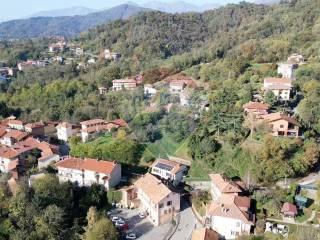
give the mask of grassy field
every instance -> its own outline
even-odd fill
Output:
[[[164,136],[162,139],[154,143],[148,144],[145,150],[145,154],[150,154],[156,158],[167,158],[170,156],[182,158],[191,160],[190,159],[188,155],[188,148],[187,143],[188,145],[188,139],[181,143],[180,144],[176,142],[169,136]]]

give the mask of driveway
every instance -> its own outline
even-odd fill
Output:
[[[139,214],[140,210],[138,209],[121,209],[121,212],[116,216],[119,216],[124,219],[125,219],[129,226],[129,229],[135,232],[136,233],[139,240],[163,240],[166,236],[169,230],[170,230],[171,225],[170,223],[162,225],[158,227],[154,227],[152,223],[147,219],[149,218],[141,219],[140,220]]]
[[[198,227],[198,225],[200,226],[187,200],[183,198],[181,200],[181,204],[180,221],[176,230],[172,237],[171,236],[170,240],[187,240],[191,239],[191,236],[194,229]]]

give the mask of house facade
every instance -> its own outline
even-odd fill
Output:
[[[255,114],[257,116],[264,115],[268,114],[268,111],[270,107],[269,105],[261,102],[251,102],[251,101],[243,105],[243,107],[245,114]]]
[[[229,179],[223,175],[219,174],[210,174],[211,182],[211,187],[210,191],[212,196],[212,202],[207,208],[206,217],[207,215],[207,224],[210,228],[218,233],[226,239],[234,239],[242,235],[250,234],[253,225],[255,221],[255,216],[250,212],[251,201],[250,197],[242,196],[243,191],[245,187],[243,182],[236,182]]]
[[[290,99],[290,95],[292,87],[292,80],[288,78],[278,78],[270,77],[264,79],[264,86],[263,88],[264,92],[272,91],[279,101],[280,100],[287,101]]]
[[[173,185],[178,185],[183,179],[187,171],[187,167],[186,166],[169,160],[161,159],[157,159],[153,164],[151,168],[151,174],[155,175],[163,179],[167,180],[172,181]]]
[[[137,81],[134,79],[127,78],[125,79],[117,79],[112,81],[113,85],[112,88],[113,91],[130,90],[135,90],[137,87]]]
[[[93,159],[83,159],[77,158],[69,157],[63,160],[62,160],[55,164],[56,168],[58,169],[58,173],[59,181],[63,182],[68,181],[76,183],[80,186],[90,186],[93,184],[99,184],[104,186],[106,190],[115,187],[120,182],[121,178],[121,165],[115,162]]]
[[[147,213],[148,217],[154,226],[158,226],[165,223],[170,222],[176,215],[180,210],[180,195],[173,192],[167,187],[158,179],[154,176],[148,173],[134,183],[135,191],[137,195],[137,198],[140,202],[140,208]]]
[[[286,78],[294,80],[294,74],[295,70],[297,67],[297,65],[296,64],[284,63],[279,63],[278,65],[277,72],[279,75],[280,73],[283,78]]]
[[[278,113],[273,113],[263,116],[264,121],[268,124],[272,132],[273,136],[297,137],[299,136],[299,128],[300,124],[293,118],[287,115],[277,112]]]
[[[75,135],[76,134],[76,130],[74,129],[72,124],[66,122],[62,122],[56,126],[57,134],[58,139],[63,141],[68,142],[69,138]]]

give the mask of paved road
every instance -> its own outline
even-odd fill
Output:
[[[180,221],[176,231],[170,239],[171,240],[187,240],[191,239],[192,232],[198,224],[196,219],[190,206],[186,200],[182,199],[181,202],[182,211],[180,213]]]

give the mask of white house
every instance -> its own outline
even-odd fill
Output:
[[[140,208],[147,213],[148,217],[153,224],[153,225],[158,226],[165,223],[170,222],[174,217],[180,210],[180,195],[173,192],[169,189],[158,179],[154,176],[148,173],[137,180],[134,184],[135,190],[136,188],[137,199],[140,200]]]
[[[115,52],[111,52],[110,49],[105,49],[104,52],[104,58],[107,60],[112,60],[116,61],[120,59],[119,58],[122,56],[120,54]]]
[[[255,220],[254,215],[249,212],[251,199],[251,198],[234,195],[224,194],[216,200],[211,203],[207,210],[207,217],[211,228],[221,235],[225,237],[225,239],[234,239],[242,235],[249,235]]]
[[[158,176],[163,179],[172,181],[174,185],[178,185],[182,180],[184,176],[187,172],[187,168],[186,166],[169,160],[161,159],[157,159],[153,164],[151,168],[151,173],[154,175]]]
[[[130,90],[134,90],[136,89],[138,84],[136,79],[127,78],[125,79],[116,79],[112,81],[113,84],[112,89],[113,91]]]
[[[103,185],[107,190],[116,186],[120,182],[121,178],[121,165],[115,162],[93,159],[84,159],[69,157],[55,164],[58,170],[59,181],[63,182],[68,181],[79,184],[79,186],[90,186],[95,183]]]
[[[144,85],[144,93],[145,97],[152,97],[156,95],[157,91],[151,84],[148,84]]]
[[[253,226],[255,221],[255,217],[250,211],[251,199],[248,197],[240,196],[245,188],[245,184],[240,181],[235,182],[220,174],[210,174],[211,182],[211,189],[210,189],[213,201],[211,203],[207,208],[206,217],[207,215],[207,221],[212,229],[227,239],[234,239],[239,236],[246,234],[250,234],[252,226]]]
[[[277,72],[283,76],[281,77],[288,78],[294,80],[294,72],[297,66],[296,64],[284,63],[279,63],[278,66]]]
[[[14,169],[15,169],[18,164],[19,160],[18,159],[19,153],[13,149],[12,149],[8,147],[1,147],[0,150],[0,172],[2,173],[6,173]]]
[[[66,142],[68,141],[70,137],[74,136],[76,134],[76,130],[74,129],[73,128],[72,124],[66,122],[62,122],[56,126],[57,131],[57,135],[58,139]]]
[[[286,101],[290,99],[290,95],[292,87],[292,80],[288,78],[281,78],[269,77],[264,79],[264,86],[263,88],[264,92],[272,91],[274,94],[278,99],[279,100],[284,100]]]

